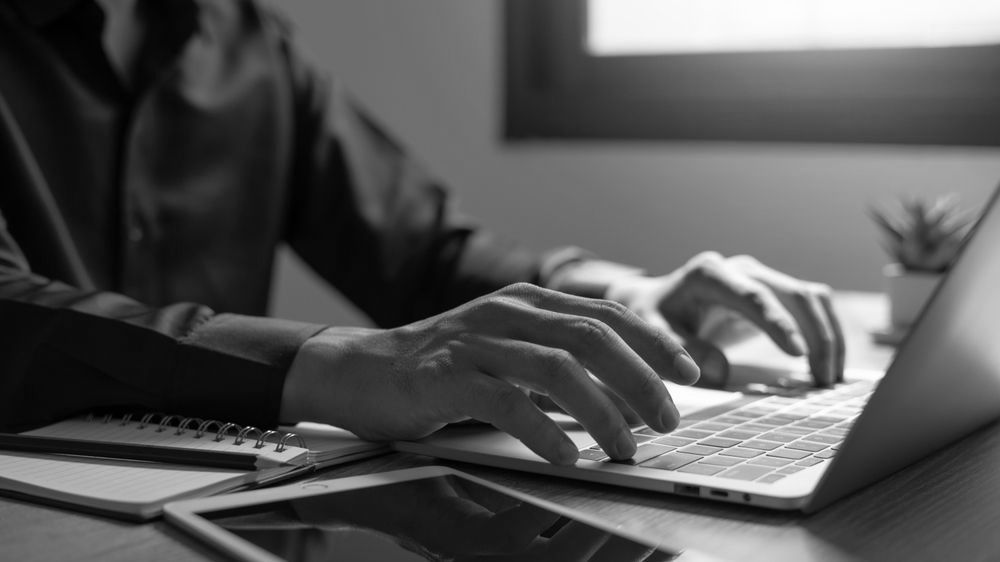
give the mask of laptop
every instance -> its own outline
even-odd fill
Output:
[[[394,443],[396,450],[497,467],[776,509],[811,512],[903,468],[1000,417],[1000,259],[995,246],[1000,237],[1000,194],[994,192],[972,234],[903,342],[887,371],[870,377],[848,371],[846,382],[830,389],[818,389],[793,396],[718,393],[715,405],[683,411],[680,428],[664,436],[646,428],[636,428],[637,454],[628,462],[610,462],[586,431],[567,418],[559,420],[580,450],[580,460],[573,466],[555,466],[544,461],[516,439],[486,425],[450,426],[422,440]],[[717,391],[689,389],[703,394]]]

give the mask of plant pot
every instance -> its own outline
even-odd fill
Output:
[[[906,330],[915,322],[926,302],[942,278],[942,274],[908,270],[898,263],[887,264],[883,269],[886,289],[889,302],[890,322],[893,328],[897,330]]]

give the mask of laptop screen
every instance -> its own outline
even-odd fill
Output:
[[[900,348],[896,358],[820,484],[809,510],[817,509],[833,500],[904,467],[1000,417],[1000,255],[996,247],[1000,237],[1000,210],[995,191],[977,225]]]

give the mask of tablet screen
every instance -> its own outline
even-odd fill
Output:
[[[299,561],[328,560],[347,560],[393,562],[433,560],[606,560],[637,561],[670,560],[674,555],[571,519],[465,479],[449,475],[387,484],[200,514],[211,522],[282,559]]]

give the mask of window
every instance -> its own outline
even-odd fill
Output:
[[[991,0],[772,0],[506,0],[506,134],[510,139],[576,138],[735,140],[985,145],[1000,146],[1000,2]]]

